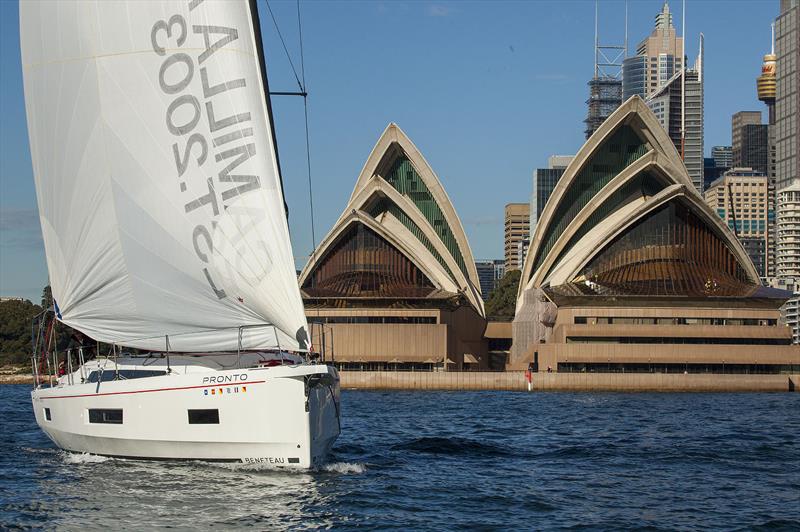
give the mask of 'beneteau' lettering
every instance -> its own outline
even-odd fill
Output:
[[[243,457],[243,463],[257,463],[280,464],[284,464],[286,460],[282,457]]]

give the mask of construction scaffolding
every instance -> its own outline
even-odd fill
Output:
[[[596,0],[595,7],[594,71],[594,76],[588,83],[590,91],[589,98],[586,102],[588,106],[588,115],[584,121],[586,125],[585,134],[587,140],[614,110],[622,104],[622,70],[623,62],[627,54],[627,2],[625,8],[625,41],[623,45],[601,44],[599,40],[598,25],[599,6]]]

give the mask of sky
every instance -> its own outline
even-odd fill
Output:
[[[438,175],[465,228],[475,259],[503,257],[503,208],[509,202],[529,202],[534,168],[546,167],[549,154],[574,154],[582,145],[588,81],[593,75],[595,2],[584,0],[495,2],[303,1],[301,11],[307,85],[316,242],[323,238],[344,208],[367,156],[387,124],[394,121],[408,134]],[[0,296],[21,296],[37,302],[48,277],[39,224],[29,150],[20,61],[17,1],[0,0]],[[686,48],[690,66],[696,57],[700,31],[705,35],[705,150],[731,143],[730,116],[740,110],[765,110],[756,97],[755,79],[759,74],[763,54],[770,52],[770,26],[779,10],[779,0],[686,1]],[[302,98],[275,97],[272,104],[297,269],[304,265],[312,249]],[[263,0],[258,0],[271,91],[297,90],[297,84]],[[628,1],[629,49],[650,33],[663,0],[632,0]],[[614,44],[624,42],[625,2],[606,0],[599,3],[600,42]],[[272,0],[270,4],[297,69],[300,60],[296,3]],[[669,2],[680,32],[681,2]]]

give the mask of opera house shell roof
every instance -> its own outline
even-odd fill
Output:
[[[345,209],[302,272],[299,280],[304,298],[320,301],[331,301],[333,305],[363,304],[367,300],[396,300],[412,306],[416,302],[445,301],[473,307],[480,316],[485,315],[477,272],[469,245],[461,223],[437,176],[417,148],[396,124],[391,123],[384,131],[364,165]]]
[[[705,202],[692,183],[684,165],[672,142],[640,97],[632,97],[616,110],[581,148],[557,184],[533,233],[520,284],[517,308],[519,314],[528,290],[542,291],[547,299],[558,305],[565,301],[589,304],[593,301],[656,299],[761,298],[778,300],[785,294],[761,286],[757,271],[737,238]]]

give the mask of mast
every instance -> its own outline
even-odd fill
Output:
[[[257,0],[248,0],[255,39],[259,64],[264,91],[264,95],[268,116],[275,158],[278,171],[278,175],[285,212],[288,223],[289,209],[286,200],[275,130],[274,120],[271,102],[263,45],[258,8],[257,5]]]

